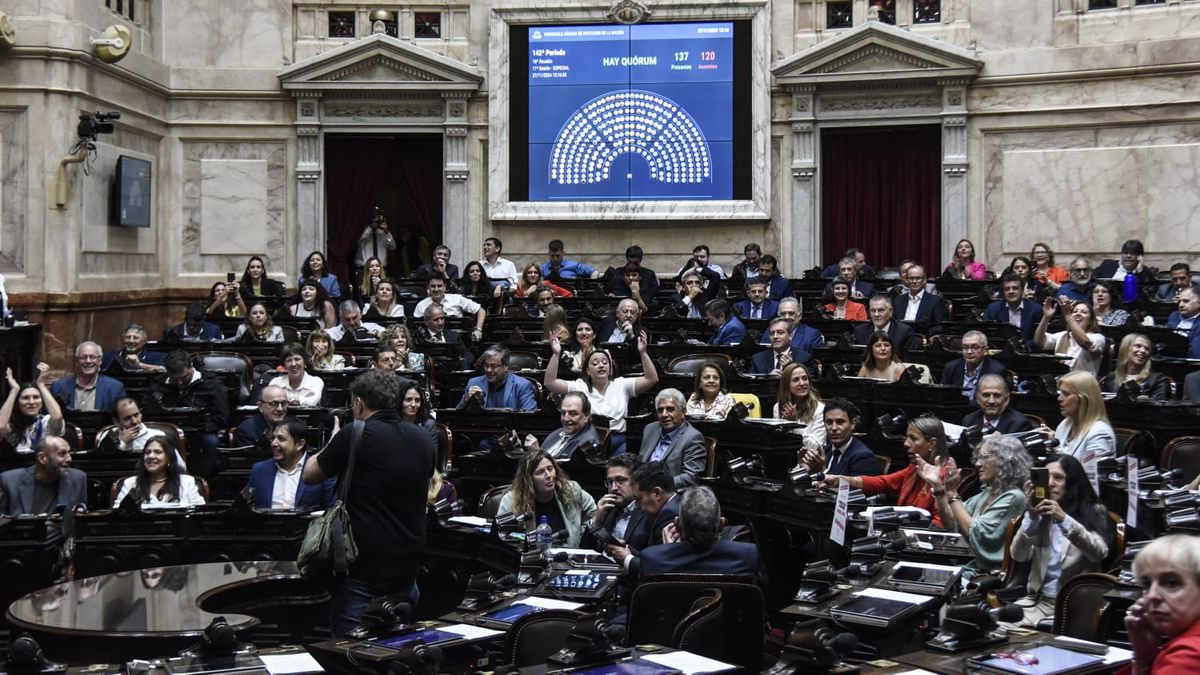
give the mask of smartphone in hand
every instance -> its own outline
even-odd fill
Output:
[[[1036,506],[1044,499],[1048,498],[1048,482],[1049,480],[1048,469],[1044,467],[1036,467],[1031,470],[1031,479],[1033,486],[1032,506]]]

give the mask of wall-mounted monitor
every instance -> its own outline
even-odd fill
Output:
[[[514,201],[549,202],[574,201],[751,200],[750,34],[748,21],[695,23],[513,26],[510,31],[512,72],[510,98],[510,198]]]
[[[132,227],[149,227],[151,220],[151,186],[152,164],[148,161],[128,156],[121,155],[117,161],[110,200],[110,221],[112,225]]]

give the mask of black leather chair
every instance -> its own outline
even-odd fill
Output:
[[[1076,576],[1065,583],[1058,593],[1052,629],[1053,633],[1090,641],[1104,642],[1108,632],[1103,620],[1110,601],[1105,598],[1105,594],[1114,588],[1117,582],[1116,577],[1107,574],[1093,573],[1084,573]]]
[[[675,628],[671,646],[702,655],[725,652],[724,637],[722,631],[723,609],[721,604],[722,594],[720,588],[704,592],[692,605],[692,610]]]
[[[495,518],[501,502],[504,496],[511,487],[511,485],[507,484],[490,488],[481,495],[476,513],[477,516],[489,519]]]
[[[545,663],[547,657],[560,650],[564,645],[574,625],[582,618],[582,614],[574,610],[554,609],[534,611],[518,618],[507,631],[501,655],[501,664],[521,668]]]
[[[689,642],[702,655],[736,665],[751,672],[761,671],[765,606],[762,591],[750,578],[727,575],[666,574],[643,578],[632,592],[629,605],[626,644],[631,645],[652,643],[674,645],[677,637],[689,636]],[[720,592],[720,613],[718,617],[697,616],[685,622],[693,612],[705,608],[704,604],[697,606],[697,600],[712,596],[715,590]],[[699,635],[710,634],[716,630],[722,637],[720,642],[707,645],[696,645]]]

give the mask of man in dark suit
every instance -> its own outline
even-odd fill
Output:
[[[0,513],[10,516],[49,513],[61,504],[69,509],[86,506],[87,477],[83,471],[70,468],[71,460],[70,447],[66,440],[59,436],[46,435],[39,442],[35,451],[35,464],[29,467],[13,469],[0,473]]]
[[[252,467],[247,485],[254,489],[253,507],[261,509],[280,510],[292,510],[308,507],[328,508],[335,502],[336,479],[331,476],[318,485],[306,485],[301,479],[304,466],[308,459],[306,438],[308,430],[307,423],[297,418],[288,418],[275,426],[270,445],[273,458],[255,463]]]
[[[1146,266],[1142,262],[1144,255],[1144,245],[1140,240],[1132,239],[1125,241],[1122,246],[1120,259],[1105,259],[1097,267],[1094,272],[1093,277],[1100,280],[1110,280],[1123,283],[1126,276],[1132,274],[1137,281],[1139,287],[1148,287],[1156,281],[1157,270]]]
[[[1185,288],[1177,295],[1177,303],[1178,309],[1170,314],[1166,324],[1168,328],[1176,329],[1180,334],[1187,335],[1200,325],[1200,294],[1190,288]]]
[[[967,427],[979,426],[987,434],[994,432],[1009,434],[1032,430],[1034,426],[1033,422],[1019,411],[1009,408],[1010,395],[1007,379],[1001,375],[989,374],[981,377],[976,388],[975,401],[979,409],[966,415],[962,421],[962,426]]]
[[[779,302],[777,317],[788,322],[790,335],[790,342],[793,349],[799,350],[803,357],[800,361],[807,363],[812,357],[815,350],[823,346],[825,342],[823,334],[818,330],[808,326],[801,321],[800,312],[800,301],[794,297],[787,297]],[[770,344],[769,328],[763,335],[761,344]]]
[[[1022,281],[1013,274],[1005,274],[1001,280],[1003,298],[988,305],[985,314],[985,320],[995,322],[1011,324],[1018,329],[1022,342],[1029,348],[1034,348],[1033,339],[1035,330],[1042,317],[1043,311],[1041,305],[1033,300],[1024,298]]]
[[[599,436],[590,422],[591,406],[587,396],[580,392],[569,392],[563,395],[560,407],[560,419],[562,426],[551,432],[540,445],[532,433],[526,437],[523,444],[527,451],[543,450],[549,455],[560,462],[568,461],[579,448],[600,442]]]
[[[457,266],[449,263],[452,252],[450,248],[444,245],[438,245],[432,252],[432,262],[421,265],[413,274],[413,279],[429,279],[437,272],[449,280],[456,281],[460,278]]]
[[[855,344],[866,345],[872,333],[876,331],[882,331],[887,334],[901,358],[905,357],[911,346],[912,329],[902,322],[893,321],[894,312],[892,302],[886,295],[876,295],[871,297],[868,307],[869,322],[854,328],[854,338]]]
[[[1195,291],[1200,292],[1200,285],[1194,282],[1189,264],[1183,262],[1177,262],[1170,267],[1170,281],[1159,286],[1154,296],[1156,300],[1166,302],[1175,302],[1179,292],[1186,288],[1191,288]]]
[[[635,469],[630,479],[634,501],[646,533],[644,548],[663,543],[663,529],[673,522],[679,510],[680,493],[676,491],[671,473],[662,462],[645,462]],[[628,546],[618,546],[610,544],[606,548],[611,557],[636,576],[638,563],[637,554]]]
[[[670,306],[678,316],[686,318],[703,318],[703,307],[710,301],[716,298],[719,287],[719,280],[706,279],[706,275],[716,276],[714,272],[700,268],[695,268],[684,271],[680,278],[677,292],[671,296]]]
[[[601,280],[609,294],[618,297],[630,297],[636,301],[643,315],[654,312],[658,309],[655,297],[659,289],[659,281],[655,271],[642,266],[643,251],[640,246],[634,245],[627,248],[625,254],[626,266],[609,269]]]
[[[117,400],[127,397],[124,386],[119,380],[100,374],[102,358],[102,349],[96,342],[86,341],[77,346],[75,353],[76,363],[75,374],[61,378],[53,383],[50,389],[55,398],[63,402],[66,408],[81,411],[111,411]]]
[[[762,279],[767,285],[768,297],[773,300],[779,300],[793,295],[790,282],[787,278],[778,273],[777,261],[774,256],[768,254],[762,257],[759,263],[759,273],[757,278]]]
[[[107,371],[115,361],[116,367],[128,372],[163,372],[164,354],[145,349],[147,341],[147,334],[145,329],[141,324],[132,323],[125,330],[123,337],[124,349],[114,350],[104,353],[101,369]]]
[[[210,477],[216,469],[219,435],[228,428],[228,393],[223,383],[215,377],[206,377],[192,365],[190,354],[182,350],[176,350],[167,355],[165,362],[167,377],[152,384],[141,402],[142,409],[173,408],[197,408],[203,412],[203,428],[201,432],[201,447],[190,452],[189,465],[195,476]]]
[[[223,337],[220,329],[217,325],[206,321],[206,308],[203,302],[195,302],[188,305],[185,311],[185,319],[183,323],[167,328],[164,332],[164,340],[179,340],[191,342],[203,342],[220,341]]]
[[[260,391],[258,413],[246,417],[236,428],[234,434],[234,443],[238,446],[254,446],[264,451],[270,448],[275,428],[279,424],[287,417],[289,404],[285,390],[281,387],[269,384]]]
[[[811,449],[800,449],[798,459],[810,472],[844,476],[879,475],[882,468],[871,449],[853,435],[862,415],[854,404],[845,399],[835,398],[826,402],[823,418],[826,430],[826,444],[821,450]]]
[[[678,389],[668,388],[659,392],[655,399],[655,408],[658,420],[647,425],[644,431],[639,455],[643,461],[664,462],[671,474],[676,489],[695,485],[704,473],[707,465],[707,452],[705,439],[702,434],[684,419],[686,399]]]
[[[941,384],[962,388],[964,396],[971,400],[975,399],[975,389],[981,376],[989,374],[1001,375],[1006,372],[1005,366],[987,355],[987,337],[982,332],[973,330],[963,334],[961,348],[963,357],[947,362],[942,374]]]
[[[639,334],[645,330],[640,322],[640,314],[637,303],[631,299],[627,298],[619,301],[614,315],[604,317],[599,324],[596,335],[596,341],[602,343],[621,343],[636,347]]]
[[[870,298],[875,293],[873,284],[863,281],[858,267],[852,258],[842,258],[837,267],[838,271],[834,278],[845,278],[849,283],[850,297],[858,299]],[[832,295],[832,281],[825,286],[826,295]]]
[[[468,370],[473,368],[474,356],[466,344],[461,331],[445,328],[445,310],[439,305],[431,304],[425,308],[423,316],[425,325],[418,333],[416,340],[420,342],[442,344],[448,345],[447,349],[452,358],[457,359],[459,369]]]
[[[590,525],[584,533],[581,546],[595,548],[598,543],[593,533],[596,528],[603,528],[616,539],[625,542],[634,556],[647,545],[649,533],[645,521],[638,510],[631,480],[634,471],[644,463],[635,453],[623,453],[612,457],[607,462],[605,485],[607,491],[596,501],[596,510]]]
[[[752,355],[748,372],[755,374],[771,374],[776,375],[791,362],[807,363],[812,358],[811,354],[790,345],[790,325],[786,319],[779,317],[770,322],[767,333],[770,340],[770,348],[756,353]]]
[[[680,499],[679,513],[662,544],[646,548],[639,557],[640,577],[671,573],[727,574],[754,577],[757,583],[764,585],[766,580],[762,571],[756,544],[728,541],[719,539],[723,524],[719,503],[713,491],[704,485],[686,491]]]
[[[868,279],[875,278],[876,274],[875,270],[870,266],[866,264],[865,254],[861,249],[855,248],[851,248],[846,250],[842,258],[836,263],[830,265],[823,269],[821,273],[822,278],[831,279],[839,277],[841,269],[841,261],[848,258],[853,262],[857,276]]]
[[[739,315],[744,319],[759,320],[757,319],[768,320],[773,319],[777,314],[779,305],[778,301],[767,298],[767,287],[764,280],[754,277],[746,282],[745,292],[746,298],[738,302],[734,306]]]
[[[746,330],[744,325],[733,313],[732,307],[724,299],[716,299],[708,302],[705,308],[705,315],[706,323],[716,331],[707,344],[713,346],[737,346],[743,341],[746,335]]]
[[[942,324],[946,317],[945,304],[940,296],[926,289],[927,277],[925,271],[920,265],[911,265],[902,280],[907,290],[894,300],[894,313],[905,323],[916,323],[925,326],[928,335],[938,334],[942,332]]]

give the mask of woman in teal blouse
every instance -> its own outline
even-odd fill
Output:
[[[964,502],[958,495],[961,476],[952,459],[947,459],[948,470],[943,472],[940,466],[917,458],[919,474],[930,486],[943,522],[949,531],[963,533],[975,557],[964,569],[965,578],[998,571],[1003,558],[1007,524],[1016,515],[1024,511],[1026,503],[1023,486],[1030,475],[1031,458],[1020,442],[1013,437],[996,434],[985,438],[975,452],[973,459],[978,478],[983,488],[980,493]]]

